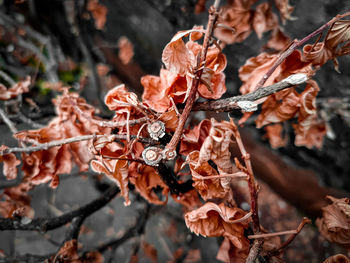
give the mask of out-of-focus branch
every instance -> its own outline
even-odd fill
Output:
[[[70,222],[75,218],[80,216],[82,217],[86,217],[97,211],[108,203],[118,194],[120,190],[117,186],[114,186],[109,189],[100,197],[96,199],[88,204],[77,209],[66,213],[60,216],[52,218],[37,218],[28,223],[22,223],[20,219],[4,218],[0,218],[0,230],[27,230],[45,232],[62,226]]]

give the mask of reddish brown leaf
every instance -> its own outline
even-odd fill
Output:
[[[269,40],[264,48],[268,49],[272,49],[278,51],[282,51],[286,49],[291,42],[291,39],[280,29],[282,28],[277,28],[273,30],[270,36]]]

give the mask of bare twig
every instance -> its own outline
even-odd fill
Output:
[[[174,152],[180,139],[182,135],[185,123],[188,118],[192,108],[200,81],[203,69],[202,65],[205,65],[207,51],[209,46],[209,41],[212,35],[214,26],[218,16],[218,8],[221,0],[215,0],[214,5],[210,8],[209,13],[209,17],[205,35],[204,37],[201,55],[199,62],[197,66],[197,71],[193,80],[192,84],[185,107],[180,117],[178,125],[174,134],[170,142],[166,146],[165,150],[165,154]],[[172,155],[170,159],[174,158]]]
[[[66,213],[60,216],[52,218],[37,218],[26,224],[22,223],[20,219],[0,218],[0,230],[27,230],[44,232],[52,230],[62,226],[70,222],[75,218],[79,216],[87,217],[101,208],[111,201],[117,194],[121,190],[116,186],[114,186],[109,189],[100,197],[96,199],[88,204],[81,207],[75,210]]]
[[[0,152],[0,156],[11,153],[19,152],[23,152],[28,153],[42,150],[46,150],[53,147],[60,146],[64,144],[68,144],[81,141],[84,141],[107,136],[112,139],[117,140],[126,140],[128,136],[124,135],[99,135],[93,134],[91,135],[86,135],[73,137],[60,140],[57,140],[46,143],[41,143],[43,144],[38,143],[38,145],[24,148],[12,147],[14,148],[6,148],[5,150],[1,151]],[[137,139],[143,142],[151,144],[156,142],[150,138],[146,138],[140,137]],[[132,138],[136,138],[136,136],[131,136]]]
[[[260,88],[264,85],[267,80],[273,73],[282,62],[296,49],[302,46],[303,45],[312,38],[325,30],[334,23],[340,19],[346,16],[350,15],[350,12],[348,12],[342,15],[338,15],[322,26],[299,41],[295,40],[294,41],[288,48],[288,49],[281,54],[280,54],[278,58],[275,62],[267,72],[258,83],[256,87],[256,89]]]
[[[278,248],[268,252],[267,257],[271,257],[272,256],[277,255],[291,243],[303,228],[306,224],[310,224],[311,222],[311,220],[305,217],[304,217],[302,221],[299,225],[298,227],[292,235]]]
[[[234,109],[240,109],[246,111],[253,111],[257,110],[257,105],[253,102],[257,100],[266,97],[284,89],[297,85],[304,83],[308,78],[306,74],[301,73],[292,75],[281,81],[272,85],[258,89],[253,92],[244,95],[236,96],[224,99],[214,101],[210,101],[199,103],[195,103],[191,111],[231,111]]]

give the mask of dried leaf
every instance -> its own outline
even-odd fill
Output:
[[[145,241],[143,241],[142,244],[142,248],[145,255],[151,262],[156,263],[158,260],[157,249],[152,245]]]
[[[159,120],[160,120],[165,123],[165,125],[166,129],[172,132],[174,132],[176,129],[178,125],[179,118],[174,108],[172,107],[167,111],[161,114],[159,118]]]
[[[293,11],[294,9],[295,8],[289,5],[289,0],[275,0],[276,7],[277,7],[280,13],[281,18],[284,24],[288,19],[292,19],[291,14]]]
[[[249,252],[249,243],[248,239],[242,239],[242,241],[241,241],[243,244],[242,248],[238,248],[231,242],[229,238],[225,237],[220,246],[219,250],[217,254],[216,259],[227,263],[243,263],[245,262]]]
[[[167,202],[169,189],[160,178],[155,169],[150,166],[137,163],[132,163],[129,168],[130,176],[130,182],[134,184],[137,191],[147,200],[151,203],[159,205],[165,205]],[[159,193],[159,196],[156,194]]]
[[[342,254],[338,254],[333,256],[328,257],[325,261],[322,262],[324,263],[350,263],[350,259],[346,256]]]
[[[317,148],[321,148],[323,143],[323,139],[326,134],[326,126],[324,122],[318,119],[316,109],[316,97],[318,93],[319,88],[316,82],[310,79],[305,89],[300,96],[300,107],[298,119],[298,123],[293,125],[296,134],[295,141],[295,145],[300,146],[305,146],[309,148],[316,146]]]
[[[162,60],[166,67],[170,72],[184,76],[188,72],[190,72],[192,68],[196,67],[196,59],[194,55],[186,46],[182,38],[191,32],[190,30],[186,31],[181,31],[176,34],[172,39],[165,47],[162,54]]]
[[[13,153],[9,153],[11,154],[8,154],[0,156],[0,163],[3,162],[3,175],[9,180],[15,179],[17,176],[17,170],[16,166],[17,166],[21,163],[16,157]],[[0,147],[0,151],[4,151],[4,150],[9,147],[2,145]]]
[[[219,18],[219,23],[223,24],[227,27],[234,29],[234,32],[230,30],[220,27],[217,28],[214,33],[216,37],[227,44],[231,44],[237,42],[241,42],[248,37],[252,30],[251,25],[252,13],[250,9],[253,1],[248,1],[241,0],[237,1],[234,1],[231,5],[227,5],[222,8],[222,13]]]
[[[187,157],[186,161],[189,163],[194,184],[193,185],[204,200],[215,198],[224,198],[227,193],[226,189],[221,185],[221,179],[217,178],[209,179],[202,179],[209,176],[218,175],[218,172],[211,166],[210,166],[208,162],[203,162],[199,165],[197,165],[199,158],[199,151],[192,151]]]
[[[324,42],[320,42],[315,45],[308,44],[303,47],[303,52],[304,60],[308,62],[310,62],[315,66],[321,66],[324,64],[333,57],[333,55],[332,50],[326,47]]]
[[[190,153],[195,150],[200,150],[201,146],[203,143],[205,139],[209,134],[209,130],[211,126],[211,121],[207,119],[204,119],[196,126],[192,129],[185,129],[181,140],[180,150],[180,154],[186,156]]]
[[[185,221],[188,228],[197,235],[200,234],[205,237],[212,237],[223,236],[229,238],[235,247],[241,249],[248,244],[247,240],[244,235],[244,229],[248,227],[248,220],[244,220],[241,222],[237,222],[236,220],[240,221],[240,220],[246,213],[242,210],[236,207],[232,208],[226,206],[222,203],[218,205],[211,202],[207,202],[201,207],[185,214]]]
[[[285,135],[282,139],[283,126],[280,124],[276,124],[272,125],[269,125],[265,127],[266,133],[266,137],[267,137],[272,148],[278,148],[283,147],[286,145],[287,141],[287,137]]]
[[[262,106],[262,110],[261,114],[257,117],[256,124],[257,128],[260,128],[265,125],[272,123],[277,123],[285,121],[293,118],[299,109],[299,95],[293,88],[289,88],[291,89],[281,91],[269,96]]]
[[[0,84],[0,100],[7,100],[12,99],[23,93],[25,93],[29,91],[29,87],[31,84],[31,80],[29,76],[25,79],[25,80],[17,82],[16,84],[11,87],[12,88],[7,89],[4,85]]]
[[[107,8],[103,5],[99,3],[99,0],[89,0],[87,6],[87,10],[92,13],[92,15],[95,21],[95,27],[100,30],[103,29],[104,26],[106,22]]]
[[[349,199],[347,198],[338,199],[331,196],[326,197],[333,203],[323,208],[322,218],[319,218],[316,220],[316,224],[319,230],[324,237],[331,242],[333,242],[346,247],[350,247],[350,210]]]
[[[335,49],[338,45],[349,41],[350,39],[350,20],[339,20],[334,23],[328,33],[327,38],[325,41],[327,46],[331,48],[331,49]]]
[[[127,64],[130,63],[134,55],[133,45],[132,44],[127,37],[123,36],[124,37],[120,37],[118,41],[118,46],[119,50],[118,55],[119,59],[121,60],[123,64]]]
[[[265,32],[278,28],[278,19],[276,15],[272,12],[271,6],[270,4],[266,2],[266,3],[259,4],[256,8],[253,19],[252,24],[253,27],[258,36],[258,38],[262,38],[262,34]]]
[[[264,48],[267,49],[272,49],[278,51],[282,51],[286,49],[291,42],[291,39],[286,35],[284,33],[281,29],[281,28],[277,27],[279,28],[274,29],[271,34],[269,40]]]

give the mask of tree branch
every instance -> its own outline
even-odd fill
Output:
[[[108,136],[108,137],[112,136],[114,139],[125,140],[127,139],[127,135],[102,135],[90,134],[92,135],[75,136],[77,137],[68,138],[60,140],[57,140],[42,144],[38,143],[38,145],[24,148],[20,148],[16,147],[12,148],[7,148],[2,151],[0,151],[0,156],[11,153],[19,152],[23,152],[28,153],[37,151],[46,150],[53,147],[60,146],[64,144],[68,144],[76,142],[89,140],[91,139],[103,137]],[[159,143],[149,138],[138,137],[140,138],[137,138],[139,141],[151,144]],[[131,136],[131,138],[135,138],[138,136]]]
[[[118,194],[120,190],[117,186],[113,186],[105,192],[102,196],[96,199],[88,204],[77,209],[66,213],[60,216],[52,218],[37,218],[26,224],[22,223],[20,219],[4,218],[0,218],[0,230],[25,230],[45,232],[62,226],[72,221],[74,218],[79,216],[86,217],[97,211],[108,203]]]
[[[244,95],[236,96],[224,99],[214,101],[210,101],[199,103],[195,103],[191,111],[231,111],[234,109],[240,109],[246,111],[253,111],[257,110],[257,105],[253,102],[257,100],[266,97],[284,89],[289,88],[293,86],[301,84],[307,81],[308,78],[306,74],[302,73],[298,73],[300,74],[295,74],[288,77],[279,82],[269,86],[261,88],[259,88],[253,92]],[[246,103],[251,101],[251,104]]]
[[[210,8],[209,13],[209,17],[205,35],[204,37],[200,60],[197,66],[197,71],[193,80],[192,84],[185,107],[179,119],[179,123],[171,140],[166,146],[165,150],[165,154],[174,152],[183,133],[184,126],[188,118],[192,108],[194,102],[196,97],[197,91],[203,71],[203,67],[201,68],[202,65],[205,65],[206,60],[206,56],[209,45],[209,41],[212,35],[214,26],[216,21],[218,17],[218,8],[221,0],[215,0],[214,5]],[[170,158],[171,160],[173,156],[165,156]]]

